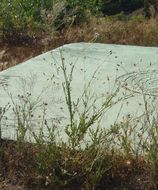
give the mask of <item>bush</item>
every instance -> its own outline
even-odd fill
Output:
[[[94,14],[95,15],[101,12],[103,3],[102,2],[104,1],[100,0],[89,0],[87,3],[87,0],[67,0],[64,7],[58,15],[56,19],[54,24],[55,24],[56,29],[59,30],[63,29],[65,26],[70,24],[71,23],[75,24],[79,24],[87,20],[88,19],[90,14]],[[66,18],[68,19],[65,19]]]
[[[19,34],[20,33],[28,33],[26,32],[30,29],[28,28],[34,28],[31,26],[35,25],[36,27],[37,23],[42,23],[43,21],[41,14],[41,11],[45,9],[46,10],[50,9],[53,5],[53,1],[51,0],[47,0],[43,1],[39,0],[16,0],[12,1],[2,0],[0,4],[0,28],[1,34],[5,40],[5,38],[10,38]]]

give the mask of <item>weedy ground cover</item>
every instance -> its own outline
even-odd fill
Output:
[[[111,127],[103,129],[99,127],[99,121],[107,109],[118,103],[113,101],[116,97],[119,89],[109,94],[97,112],[91,112],[95,100],[89,105],[89,82],[81,97],[77,98],[77,103],[73,98],[72,94],[73,90],[71,84],[73,81],[73,74],[74,64],[68,71],[63,58],[61,53],[61,58],[62,62],[61,67],[64,76],[63,87],[67,109],[69,113],[69,119],[68,123],[64,128],[68,138],[68,143],[62,141],[62,135],[60,142],[57,138],[56,127],[50,124],[44,116],[38,133],[32,129],[31,124],[32,113],[33,109],[32,105],[37,105],[32,102],[31,95],[27,93],[19,96],[20,106],[13,101],[13,110],[17,120],[17,141],[5,140],[1,138],[0,165],[1,181],[6,181],[6,187],[1,187],[5,189],[10,186],[16,186],[22,189],[83,189],[87,190],[100,189],[118,190],[125,189],[157,189],[157,167],[158,151],[157,115],[148,103],[144,95],[145,107],[144,114],[138,118],[134,118],[128,115],[120,122],[115,122]],[[25,137],[28,130],[34,139],[34,143],[29,143],[25,141]],[[4,115],[8,111],[8,107],[1,108],[1,119]],[[86,143],[87,134],[90,138],[92,143]],[[84,104],[83,109],[79,109],[79,103]],[[44,130],[46,128],[48,132],[47,139]],[[81,144],[85,143],[84,149]]]

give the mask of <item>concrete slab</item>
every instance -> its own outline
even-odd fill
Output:
[[[89,116],[97,113],[108,97],[117,91],[110,106],[106,110],[100,122],[100,127],[107,128],[115,122],[122,120],[125,116],[130,115],[137,117],[141,116],[145,110],[144,97],[149,102],[156,104],[158,91],[158,48],[154,47],[141,47],[135,46],[117,45],[90,43],[75,43],[73,44],[69,44],[43,54],[16,66],[8,69],[0,73],[0,95],[1,115],[3,116],[1,120],[2,136],[4,138],[17,139],[17,126],[25,126],[33,130],[38,131],[44,124],[44,120],[48,121],[58,128],[61,137],[66,140],[67,136],[64,131],[66,126],[69,122],[69,114],[65,99],[63,87],[65,81],[62,67],[62,63],[64,63],[68,75],[71,71],[74,64],[74,69],[72,75],[71,91],[73,101],[77,102],[78,98],[83,99],[83,93],[86,88],[86,97],[89,101],[88,105],[90,106],[89,112]],[[84,103],[80,99],[77,112],[81,113],[84,109]],[[7,112],[3,114],[3,110],[6,105]],[[32,140],[28,133],[26,139]],[[45,124],[45,132],[47,128]]]

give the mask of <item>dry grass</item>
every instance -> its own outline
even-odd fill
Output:
[[[95,40],[96,42],[103,43],[127,44],[130,45],[153,46],[157,46],[158,44],[158,18],[153,18],[148,20],[142,19],[140,20],[136,18],[128,21],[120,21],[115,19],[103,18],[100,19],[92,18],[89,22],[82,25],[71,28],[67,36],[66,42],[76,42],[83,41],[87,42]]]

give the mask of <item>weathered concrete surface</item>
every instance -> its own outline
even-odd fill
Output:
[[[64,132],[64,127],[68,124],[69,116],[62,85],[64,81],[63,69],[61,69],[62,61],[67,68],[67,73],[69,74],[72,67],[74,65],[72,80],[72,97],[74,101],[81,97],[85,88],[92,79],[92,81],[87,91],[89,93],[88,97],[92,96],[89,105],[96,99],[92,109],[90,110],[90,114],[95,110],[99,109],[100,107],[105,101],[108,95],[118,89],[119,90],[113,102],[128,95],[132,95],[133,96],[116,104],[105,113],[100,124],[103,128],[108,127],[117,120],[121,120],[125,115],[140,116],[144,111],[144,98],[147,98],[147,102],[152,101],[156,101],[158,90],[158,48],[150,47],[145,47],[118,45],[113,45],[90,43],[76,43],[74,44],[69,44],[43,54],[14,67],[8,69],[0,73],[0,104],[3,108],[8,102],[11,106],[4,116],[1,122],[2,132],[3,137],[16,139],[17,115],[22,118],[27,118],[27,122],[22,119],[26,126],[31,126],[32,130],[39,129],[42,125],[43,117],[58,126],[63,138],[67,138]],[[79,105],[79,111],[82,112],[83,108],[82,100]],[[27,113],[30,105],[32,108],[29,114]],[[15,114],[15,112],[20,112],[21,115]]]

